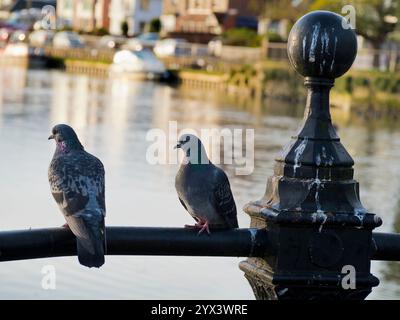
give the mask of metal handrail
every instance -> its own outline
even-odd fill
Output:
[[[267,250],[271,247],[268,242],[267,231],[254,229],[240,229],[213,231],[211,235],[205,234],[198,235],[198,231],[185,228],[134,227],[107,227],[106,231],[107,239],[107,255],[163,255],[186,256],[209,256],[242,257],[261,257],[268,254]],[[76,240],[70,230],[63,228],[8,231],[0,232],[0,261],[6,261],[41,258],[76,255]]]
[[[211,235],[204,234],[198,235],[197,231],[184,228],[136,227],[107,227],[107,255],[154,255],[177,256],[210,256],[233,257],[263,257],[273,254],[275,250],[270,240],[268,231],[264,229],[241,229],[213,231]],[[76,255],[76,242],[74,236],[67,228],[50,228],[48,229],[35,229],[0,232],[0,262],[7,261]],[[400,261],[400,234],[386,233],[378,233],[373,233],[372,260]]]

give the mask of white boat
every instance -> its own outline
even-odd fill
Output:
[[[125,49],[119,51],[115,53],[111,67],[111,74],[124,74],[136,77],[152,79],[156,78],[160,78],[166,73],[166,69],[164,65],[151,51],[146,49],[140,50],[131,50]]]

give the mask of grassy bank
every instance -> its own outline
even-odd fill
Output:
[[[227,91],[234,95],[247,95],[261,98],[270,97],[300,102],[304,100],[306,92],[303,83],[303,79],[292,68],[288,62],[282,61],[263,61],[248,65],[233,65],[221,62],[213,66],[213,70],[191,69],[183,68],[172,73],[171,81],[177,79],[184,83],[196,85],[206,88]],[[336,80],[334,88],[332,89],[331,102],[333,106],[346,112],[356,113],[374,117],[382,117],[386,116],[395,117],[400,116],[400,74],[376,71],[363,71],[351,70],[342,77]],[[107,60],[79,59],[74,58],[54,57],[50,59],[52,65],[57,66],[69,67],[73,70],[79,68],[87,70],[98,69],[102,74],[111,62]]]
[[[341,78],[336,79],[334,88],[332,90],[332,104],[347,111],[375,116],[400,116],[400,75],[395,73],[375,71],[363,71],[351,70]],[[245,65],[230,72],[227,82],[231,88],[237,88],[239,93],[247,90],[249,94],[260,93],[264,96],[270,96],[289,100],[300,101],[305,99],[305,89],[303,85],[303,79],[290,67],[289,63],[268,61],[253,65]]]

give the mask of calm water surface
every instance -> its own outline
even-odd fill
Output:
[[[246,108],[236,100],[218,101],[209,93],[185,89],[177,90],[163,85],[118,79],[91,79],[85,76],[68,74],[56,71],[28,71],[16,68],[8,68],[0,70],[0,191],[1,197],[0,230],[61,226],[64,220],[49,192],[47,169],[55,147],[47,138],[54,123],[67,122],[75,128],[87,150],[101,158],[106,168],[107,225],[180,226],[193,221],[178,202],[173,183],[178,165],[149,165],[144,154],[151,143],[146,140],[146,133],[153,128],[168,129],[168,120],[178,121],[179,128],[255,128],[255,170],[250,176],[236,176],[232,165],[223,166],[229,175],[238,209],[250,201],[259,199],[264,192],[267,177],[271,175],[274,157],[288,141],[299,125],[301,109],[278,102],[268,102],[263,105],[249,104]],[[69,299],[75,298],[170,299],[254,299],[251,289],[238,267],[239,258],[137,257],[124,257],[108,256],[104,267],[99,270],[89,270],[79,265],[75,257],[0,263],[0,299],[20,298]],[[400,133],[399,129],[339,123],[338,127],[343,142],[356,161],[355,172],[361,186],[361,196],[365,207],[381,216],[385,222],[380,231],[400,231]],[[382,284],[370,294],[370,299],[400,298],[400,265],[396,263],[374,262],[371,271],[380,278]],[[42,290],[42,267],[52,265],[57,269],[57,290]],[[249,218],[239,210],[239,222],[242,227],[249,226]]]

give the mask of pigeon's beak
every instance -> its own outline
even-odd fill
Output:
[[[173,148],[175,149],[179,149],[181,147],[181,143],[179,143]]]
[[[51,140],[55,138],[53,134],[49,136],[48,139],[49,140]]]

